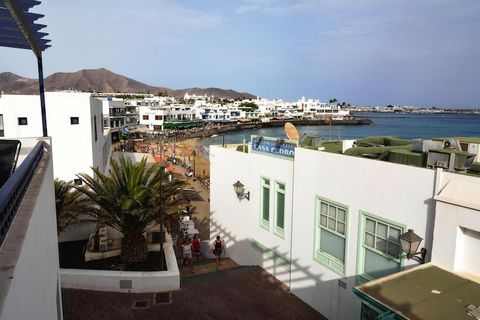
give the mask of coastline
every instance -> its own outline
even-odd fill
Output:
[[[318,120],[277,120],[266,122],[257,122],[239,123],[213,126],[205,129],[193,132],[189,132],[187,138],[204,138],[209,137],[215,134],[221,134],[236,131],[265,128],[280,127],[284,126],[288,122],[289,122],[296,126],[314,126],[323,125],[327,126],[330,125],[334,126],[341,125],[348,125],[352,126],[363,125],[373,125],[374,123],[371,119],[365,118],[353,118],[355,119],[333,120],[329,124],[329,121],[324,119]]]

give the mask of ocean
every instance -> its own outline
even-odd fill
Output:
[[[476,114],[433,114],[391,113],[380,113],[358,112],[353,115],[363,118],[370,118],[376,124],[372,125],[342,126],[300,126],[296,127],[301,137],[303,135],[321,137],[326,140],[352,139],[356,139],[368,136],[397,136],[404,139],[464,136],[480,136],[480,115]],[[222,139],[227,144],[235,144],[244,141],[250,141],[251,135],[259,135],[272,137],[287,138],[282,127],[276,128],[267,128],[247,130],[227,133],[222,136],[211,137],[204,139],[201,143],[201,151],[203,155],[208,157],[208,149],[210,145],[215,145],[222,144]]]

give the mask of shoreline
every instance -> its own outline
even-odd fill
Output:
[[[355,119],[337,120],[332,120],[330,124],[327,120],[322,119],[320,120],[277,120],[266,122],[257,122],[239,123],[223,125],[214,126],[193,132],[189,132],[185,139],[198,138],[206,138],[216,134],[220,134],[237,131],[266,128],[279,127],[284,126],[288,122],[289,122],[296,126],[303,126],[330,125],[334,126],[341,125],[373,125],[374,123],[371,119],[365,118],[353,118]]]
[[[170,135],[171,141],[164,141],[162,147],[159,147],[158,141],[154,139],[148,141],[148,150],[154,155],[159,153],[165,158],[174,156],[183,162],[190,164],[195,171],[196,177],[205,180],[209,180],[210,170],[210,165],[209,160],[204,154],[201,149],[201,143],[204,139],[216,134],[219,135],[225,133],[254,129],[278,127],[283,127],[285,123],[289,122],[297,126],[302,126],[329,125],[328,120],[320,119],[322,120],[277,120],[266,122],[256,122],[240,123],[221,125],[216,125],[200,130],[191,131],[187,130],[183,131],[176,131],[175,138]],[[353,118],[355,119],[332,120],[330,125],[374,125],[373,121],[367,118]],[[176,138],[176,142],[172,141]],[[195,150],[195,157],[193,152]]]

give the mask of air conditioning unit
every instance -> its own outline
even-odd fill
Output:
[[[440,160],[436,161],[434,166],[437,167],[448,169],[448,163],[447,161],[443,161]]]
[[[428,140],[418,139],[413,139],[412,142],[412,151],[415,152],[426,152],[432,149],[439,149],[443,148],[443,141]]]

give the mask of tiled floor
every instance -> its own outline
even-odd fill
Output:
[[[154,294],[140,294],[116,293],[63,289],[63,294],[65,320],[87,320],[96,319],[107,320],[111,319],[120,320],[145,320],[154,319],[187,320],[246,319],[250,320],[261,319],[273,319],[277,320],[286,319],[326,319],[295,296],[288,292],[287,287],[259,267],[237,267],[225,270],[195,274],[181,279],[181,290],[172,293],[172,302],[167,304],[155,304]],[[143,300],[145,308],[141,309],[133,309],[134,301]],[[204,268],[211,268],[208,264]]]

